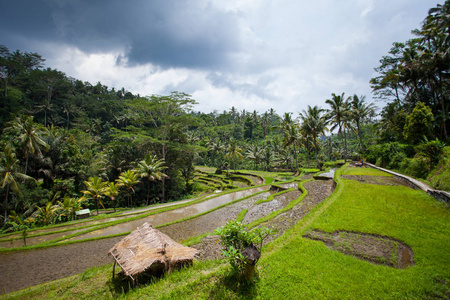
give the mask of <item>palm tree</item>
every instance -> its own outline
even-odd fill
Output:
[[[243,158],[242,151],[242,149],[238,146],[237,142],[234,138],[230,138],[230,143],[227,149],[226,157],[228,158],[232,158],[234,172],[236,173],[236,165],[235,167],[236,158],[241,159]]]
[[[110,182],[109,183],[106,187],[106,189],[104,193],[104,195],[109,197],[113,203],[116,199],[116,198],[120,193],[120,186],[118,183]],[[116,212],[116,209],[117,203],[115,203],[114,208],[114,212]]]
[[[128,170],[123,172],[122,172],[119,177],[116,181],[119,185],[119,186],[123,186],[127,188],[129,193],[128,194],[128,202],[132,209],[132,202],[131,193],[134,193],[133,185],[139,183],[138,176],[133,170]]]
[[[98,208],[98,204],[104,205],[101,202],[101,198],[102,198],[106,190],[107,182],[103,182],[98,176],[94,176],[89,178],[88,181],[83,181],[86,186],[87,190],[83,190],[82,193],[88,198],[90,198],[94,200],[96,204],[96,206],[97,216],[99,213]]]
[[[84,197],[77,198],[73,197],[69,197],[68,195],[65,195],[63,201],[64,202],[58,201],[57,204],[59,207],[63,212],[63,213],[67,215],[69,221],[74,220],[75,218],[76,211],[80,210],[82,207],[82,203],[87,199]]]
[[[293,157],[295,162],[295,168],[297,169],[298,166],[297,161],[297,151],[296,146],[300,144],[301,134],[298,126],[296,123],[292,123],[288,125],[287,125],[285,133],[283,139],[283,147],[288,147],[290,153],[291,151],[291,146],[293,146],[294,153]],[[293,167],[291,162],[291,168]]]
[[[0,165],[1,185],[2,189],[6,187],[6,194],[4,204],[4,217],[6,222],[7,214],[7,204],[9,195],[9,191],[12,190],[19,198],[21,195],[21,191],[17,181],[17,179],[30,180],[35,180],[35,179],[19,172],[17,169],[19,161],[16,157],[15,153],[12,151],[12,147],[9,145],[7,145],[4,150],[4,151],[0,153]]]
[[[271,165],[274,161],[276,158],[273,150],[271,146],[272,145],[267,145],[261,149],[262,153],[261,158],[265,166],[265,170],[268,171],[271,169]]]
[[[164,159],[157,159],[156,155],[152,156],[149,152],[145,157],[145,159],[139,162],[135,171],[139,177],[148,179],[147,194],[146,205],[148,205],[150,192],[150,186],[151,182],[158,180],[162,180],[162,178],[168,178],[168,176],[162,172],[168,167],[163,166],[165,162]]]
[[[43,103],[34,107],[38,108],[37,112],[44,111],[44,127],[47,127],[47,112],[49,113],[52,111],[54,111],[54,105],[47,99],[43,99]]]
[[[33,213],[32,218],[37,219],[40,224],[47,225],[52,224],[55,220],[56,216],[57,218],[58,210],[60,209],[58,205],[53,205],[52,202],[47,202],[47,203],[44,207],[40,207],[36,206],[37,210]]]
[[[66,101],[63,106],[62,109],[64,114],[66,114],[66,129],[69,129],[70,121],[70,117],[71,115],[75,115],[81,112],[81,109],[72,101]],[[115,117],[114,113],[113,116]]]
[[[349,112],[349,104],[348,100],[344,99],[344,93],[341,95],[337,95],[333,93],[332,95],[332,99],[326,99],[326,103],[330,105],[331,108],[327,110],[326,119],[333,124],[330,130],[332,131],[338,127],[338,134],[341,139],[341,145],[342,143],[342,126],[344,121],[348,118]],[[344,145],[344,161],[346,162],[347,157],[346,156],[346,145]]]
[[[325,118],[321,115],[324,110],[317,106],[311,107],[309,105],[307,111],[303,110],[303,113],[299,114],[302,121],[302,129],[304,133],[312,138],[315,151],[316,166],[322,171],[322,167],[318,159],[318,143],[317,138],[326,131],[327,131]]]
[[[12,121],[8,123],[9,127],[6,128],[5,131],[10,132],[14,132],[18,134],[18,138],[21,144],[23,144],[25,148],[25,155],[26,159],[25,170],[24,174],[27,175],[28,162],[29,154],[33,154],[36,153],[41,154],[41,148],[47,151],[49,148],[49,146],[42,138],[45,132],[40,126],[33,122],[33,116],[20,116],[22,117],[17,117]]]
[[[366,149],[365,146],[362,141],[361,122],[365,119],[370,115],[374,113],[375,109],[375,107],[373,103],[367,104],[365,102],[365,96],[363,96],[359,97],[355,94],[352,99],[351,105],[352,105],[351,115],[356,125],[360,143],[360,148],[363,153]]]
[[[220,140],[215,141],[214,139],[210,139],[208,146],[208,148],[211,152],[212,166],[215,167],[216,167],[215,162],[215,158],[217,154],[222,152],[224,150],[224,146],[220,141]]]
[[[268,127],[270,122],[270,117],[268,113],[266,112],[264,112],[261,118],[261,126],[263,130],[263,137],[266,138],[267,130]]]
[[[259,146],[255,144],[251,144],[247,150],[246,155],[247,158],[254,161],[254,169],[256,170],[259,162],[263,155],[262,148],[258,147]]]

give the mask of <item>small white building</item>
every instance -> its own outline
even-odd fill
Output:
[[[77,211],[76,212],[77,219],[82,219],[90,217],[90,210],[88,209],[85,209]]]

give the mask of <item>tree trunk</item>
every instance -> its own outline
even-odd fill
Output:
[[[318,160],[317,141],[316,137],[314,135],[313,139],[314,145],[315,154],[316,164],[320,171],[322,171],[322,166],[320,165]]]
[[[362,135],[360,127],[360,123],[359,121],[355,122],[357,123],[358,137],[359,135],[360,144],[361,152],[365,152],[365,148],[362,141]]]
[[[347,150],[346,135],[346,131],[344,127],[344,163],[346,163],[347,159]]]
[[[26,162],[24,174],[27,175],[28,160],[29,156],[28,154],[28,150],[26,150]]]
[[[4,203],[4,221],[6,224],[7,212],[7,202],[9,194],[9,184],[7,184],[7,188],[6,195]]]
[[[253,283],[254,279],[256,264],[259,259],[261,254],[260,253],[256,247],[252,244],[250,244],[250,246],[243,250],[242,253],[245,259],[245,265],[244,278],[251,283]]]

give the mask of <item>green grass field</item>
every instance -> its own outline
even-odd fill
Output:
[[[262,257],[258,265],[259,276],[253,286],[242,283],[232,274],[228,265],[221,261],[196,262],[193,267],[174,272],[152,283],[128,290],[128,286],[115,283],[111,280],[111,266],[89,269],[84,273],[3,296],[7,299],[88,299],[96,298],[153,299],[448,299],[450,292],[450,222],[448,205],[438,202],[423,192],[400,186],[387,186],[366,184],[351,180],[339,179],[340,174],[378,176],[380,171],[364,168],[344,167],[336,173],[338,186],[334,194],[312,210],[310,214],[279,238],[264,248]],[[341,230],[375,234],[398,239],[413,249],[415,265],[406,269],[397,269],[368,262],[329,249],[321,242],[303,238],[302,234],[309,229],[317,229],[330,232]]]

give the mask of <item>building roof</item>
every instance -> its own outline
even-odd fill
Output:
[[[155,263],[159,263],[165,265],[165,270],[170,271],[171,267],[179,263],[192,262],[193,258],[199,255],[199,251],[193,248],[184,246],[174,241],[168,236],[156,229],[148,223],[144,223],[109,250],[108,254],[112,255],[115,260],[123,270],[126,275],[134,279],[133,276],[137,275],[147,270]]]

